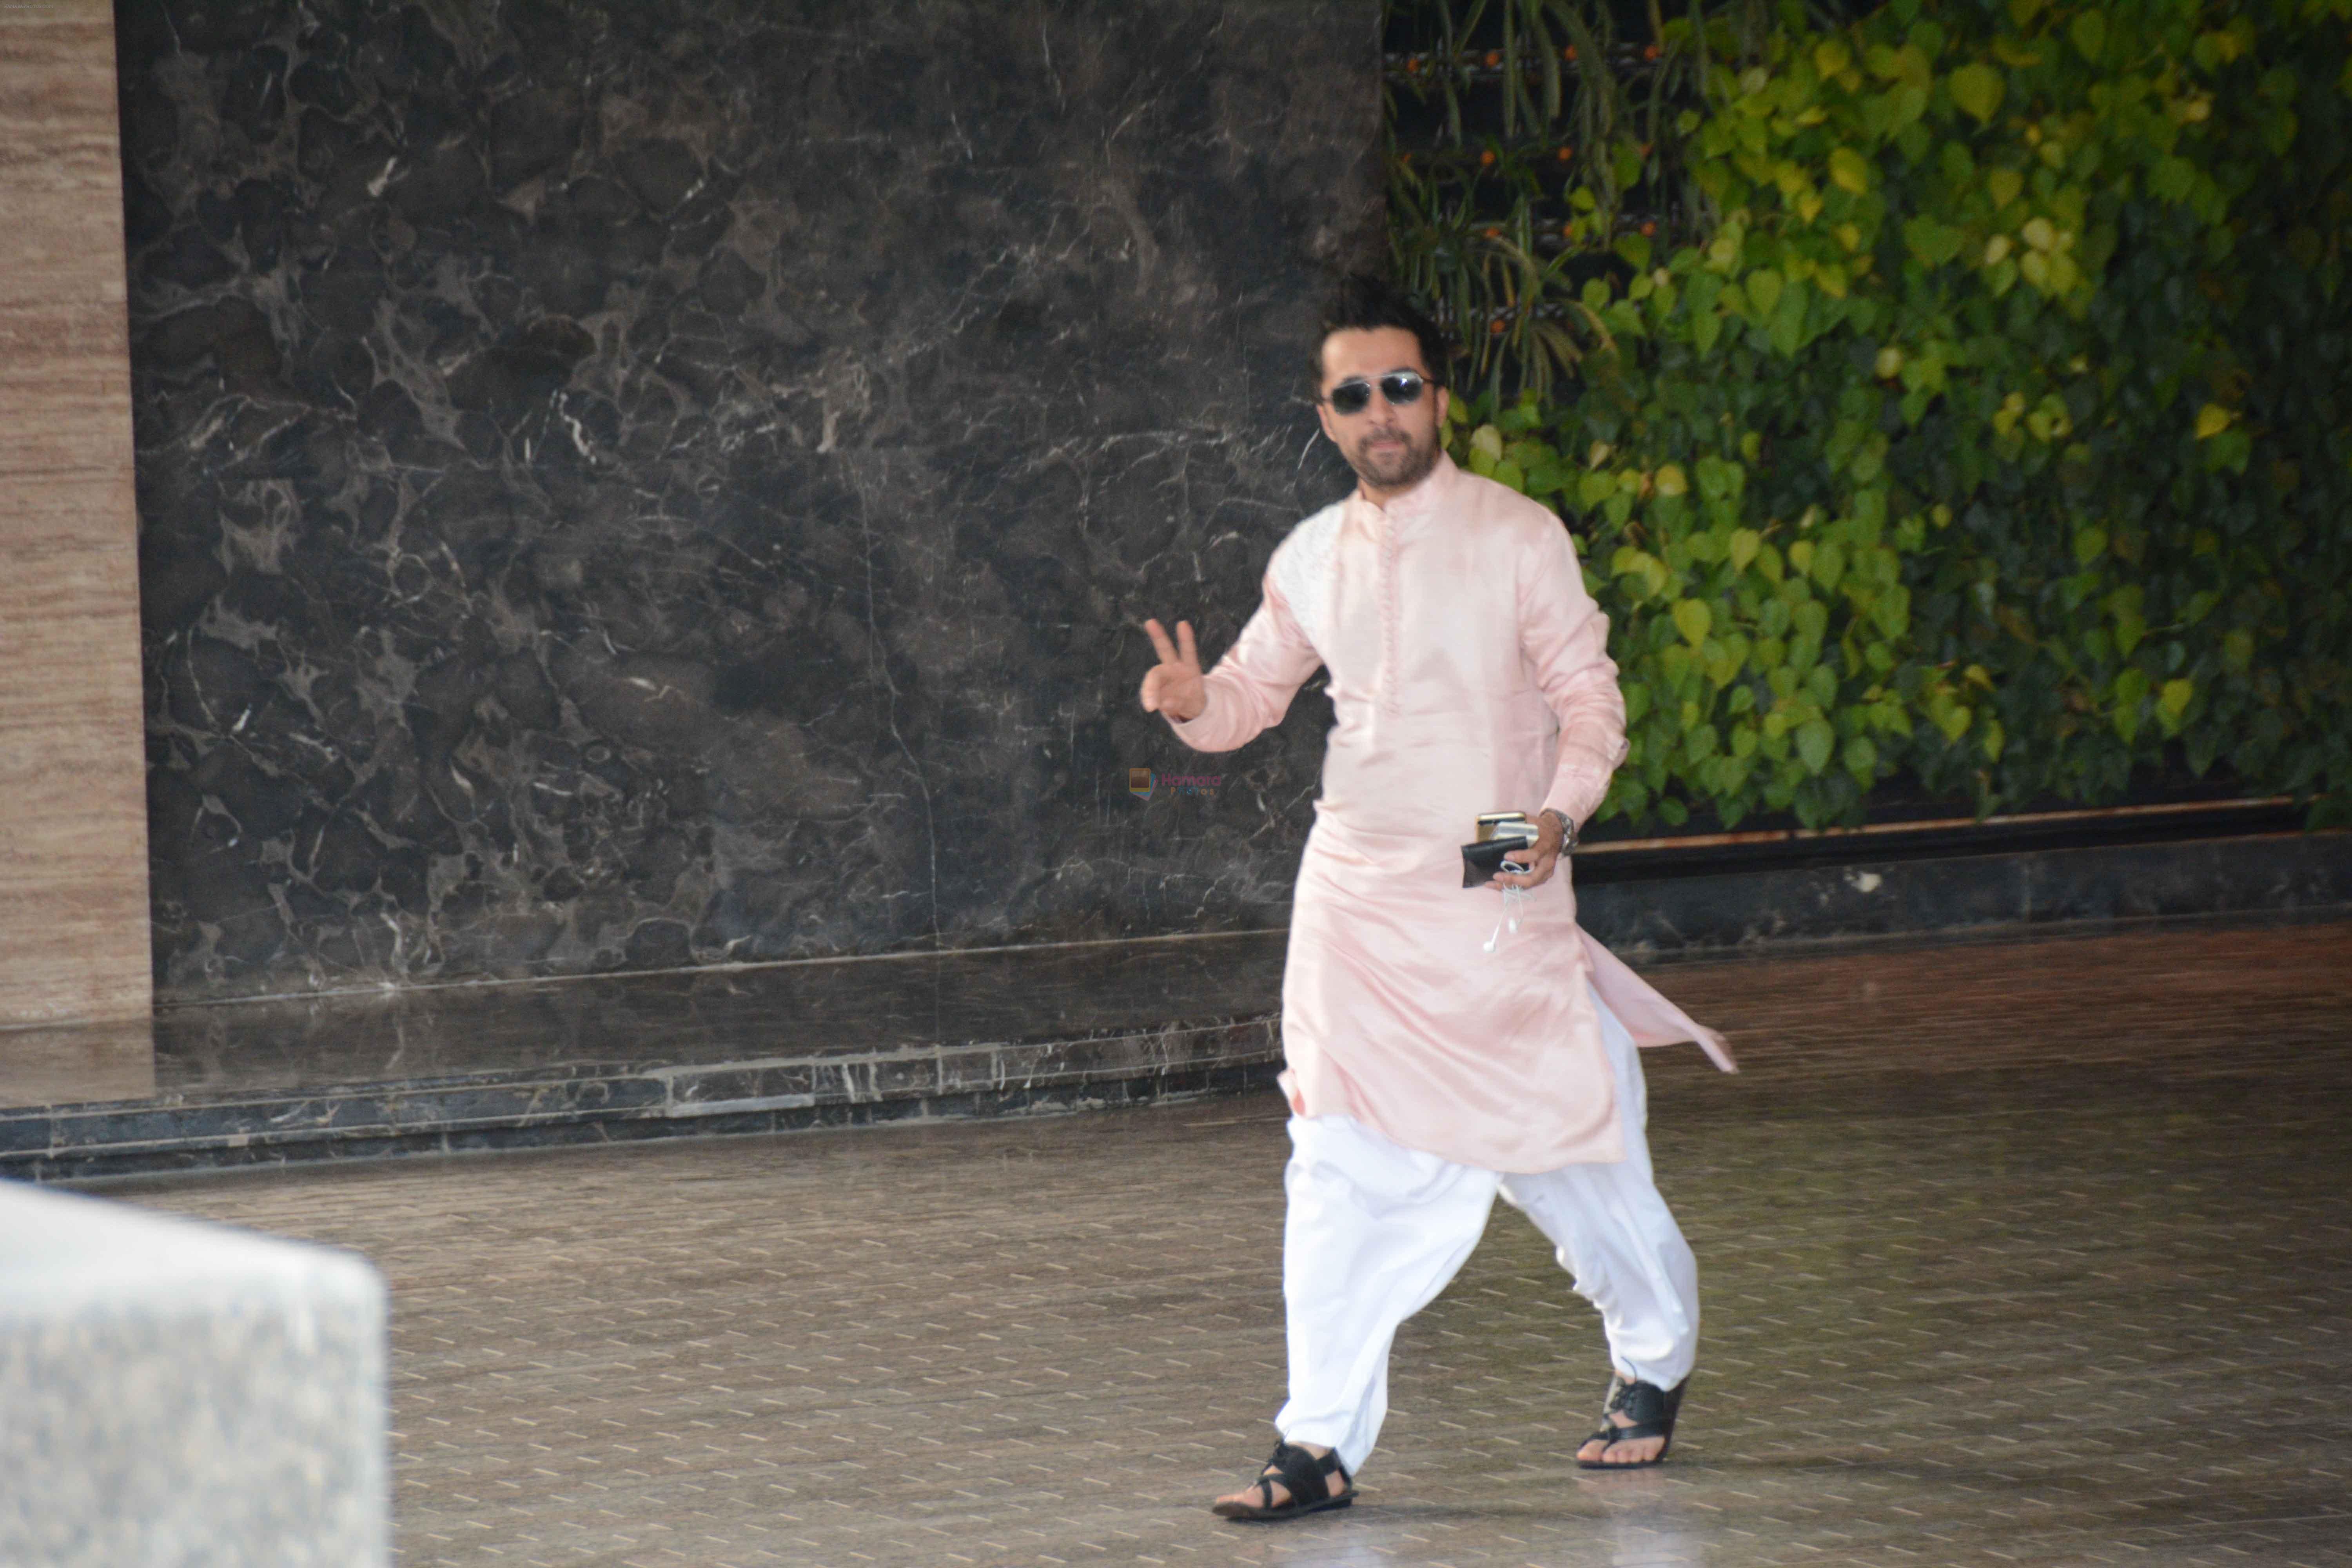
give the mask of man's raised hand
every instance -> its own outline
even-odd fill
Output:
[[[1206,708],[1205,688],[1192,629],[1188,621],[1177,622],[1176,639],[1172,644],[1165,628],[1155,619],[1148,619],[1144,624],[1160,662],[1145,675],[1139,695],[1144,710],[1160,712],[1181,723],[1197,718]]]

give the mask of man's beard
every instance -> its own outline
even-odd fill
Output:
[[[1425,444],[1416,441],[1411,432],[1399,431],[1403,442],[1402,448],[1388,448],[1377,455],[1371,453],[1369,438],[1348,457],[1351,467],[1364,484],[1393,492],[1408,489],[1428,474],[1435,465],[1439,448],[1433,431]]]

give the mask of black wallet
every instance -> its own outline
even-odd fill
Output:
[[[1535,844],[1538,830],[1519,812],[1484,813],[1476,819],[1477,840],[1460,847],[1464,865],[1463,888],[1475,889],[1487,885],[1504,868],[1503,862]]]

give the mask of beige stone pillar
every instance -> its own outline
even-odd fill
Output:
[[[107,0],[0,0],[0,1027],[144,1016],[152,999],[136,549],[120,150],[111,7]],[[0,1034],[0,1075],[7,1071],[7,1037]]]

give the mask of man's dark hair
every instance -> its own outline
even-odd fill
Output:
[[[1339,331],[1396,328],[1412,332],[1418,342],[1423,364],[1431,382],[1442,386],[1448,383],[1448,339],[1407,294],[1386,280],[1369,274],[1356,273],[1342,277],[1329,295],[1321,314],[1320,330],[1312,353],[1313,385],[1319,393],[1324,370],[1322,353],[1329,336]]]

